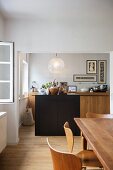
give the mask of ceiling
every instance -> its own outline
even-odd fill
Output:
[[[102,17],[107,16],[105,15],[110,15],[112,14],[108,14],[113,10],[110,9],[113,9],[113,0],[0,0],[0,13],[6,18],[19,18],[40,19],[57,19],[69,19],[78,18],[91,17],[96,18],[97,16]]]

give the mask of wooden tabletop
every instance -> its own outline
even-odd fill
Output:
[[[99,118],[74,118],[75,121],[78,126],[82,132],[87,141],[89,142],[93,149],[95,153],[99,159],[105,169],[106,170],[113,170],[113,119],[109,119],[103,118],[105,119]]]

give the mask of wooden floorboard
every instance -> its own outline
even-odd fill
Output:
[[[0,154],[0,170],[53,170],[51,157],[50,152],[47,145],[46,138],[45,136],[35,136],[34,131],[35,133],[34,126],[24,126],[20,128],[20,140],[18,145],[7,146],[5,150]],[[49,139],[50,142],[53,147],[62,151],[67,151],[67,147],[66,140],[64,136],[53,136],[49,137]],[[75,153],[79,152],[82,148],[82,142],[80,137],[76,137],[75,139],[75,143],[74,152]]]

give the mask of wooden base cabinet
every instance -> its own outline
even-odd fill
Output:
[[[35,96],[31,94],[29,94],[29,101],[28,99],[29,107],[33,108],[32,109],[32,112],[34,120],[35,120]]]
[[[91,94],[91,93],[87,95],[83,94],[80,95],[80,117],[84,117],[82,118],[86,117],[86,113],[89,112],[91,112],[103,114],[110,113],[110,97],[108,93],[104,93],[104,92],[102,93],[95,93]]]
[[[28,102],[29,108],[30,106],[32,108],[32,112],[34,120],[35,120],[35,95],[39,94],[37,93],[39,92],[30,92],[29,95]]]
[[[0,112],[0,154],[6,146],[7,144],[7,116],[6,112]]]
[[[35,96],[35,135],[41,135],[48,136],[52,135],[56,136],[65,135],[64,132],[63,126],[65,122],[65,121],[69,121],[71,127],[74,133],[74,134],[78,135],[80,134],[79,129],[75,124],[74,121],[74,117],[80,117],[80,96],[78,95],[61,95],[57,96],[43,95],[39,95]]]

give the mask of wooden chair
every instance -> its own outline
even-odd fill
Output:
[[[100,114],[89,112],[86,113],[86,118],[113,118],[113,114]]]
[[[76,156],[77,156],[81,159],[82,165],[82,167],[98,167],[102,168],[102,165],[93,151],[94,150],[83,150],[76,154]],[[66,135],[67,143],[69,152],[72,152],[73,151],[74,141],[74,137],[72,131],[69,126],[69,123],[67,122],[65,122],[64,126],[64,130]]]
[[[56,170],[82,170],[82,166],[80,158],[75,155],[71,153],[67,153],[56,150],[52,148],[48,140],[48,139],[47,137],[47,142],[51,153],[53,165],[53,169]]]

